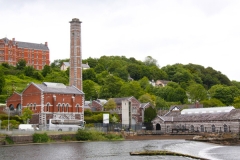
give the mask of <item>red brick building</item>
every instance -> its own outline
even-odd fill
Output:
[[[11,41],[7,38],[3,38],[1,39],[0,40],[0,63],[4,63],[4,62],[14,66],[16,66],[17,62],[22,59],[24,59],[27,63],[28,66],[32,66],[36,69],[38,70],[42,70],[45,65],[49,65],[50,64],[49,55],[49,50],[47,42],[44,44],[31,43],[27,42],[15,41],[15,39],[14,37]]]
[[[48,119],[77,119],[84,120],[84,93],[80,90],[74,86],[66,86],[60,83],[53,83],[45,82],[41,84],[32,83],[20,94],[15,92],[13,95],[8,98],[6,106],[8,106],[11,112],[21,112],[22,109],[26,108],[30,108],[34,113],[32,118],[30,121],[31,124],[39,124],[45,125]]]

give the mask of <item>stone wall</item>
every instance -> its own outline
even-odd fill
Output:
[[[20,144],[33,143],[33,136],[31,135],[23,135],[19,136],[8,136],[13,140],[14,144]],[[53,141],[64,141],[64,137],[68,137],[69,139],[67,140],[71,140],[75,139],[76,134],[61,134],[57,135],[49,135],[50,139]]]

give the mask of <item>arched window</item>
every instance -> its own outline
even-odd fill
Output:
[[[9,108],[12,112],[14,109],[14,105],[12,103]]]
[[[158,123],[156,126],[156,130],[161,130],[161,125]]]
[[[58,112],[61,112],[61,104],[58,104]]]
[[[69,108],[69,104],[66,104],[66,112],[68,112]]]
[[[33,104],[31,102],[30,106],[30,110],[34,109],[33,108]]]
[[[79,107],[81,107],[77,104],[76,108],[76,112],[79,112]]]
[[[47,103],[46,111],[49,112],[50,110],[50,105],[51,104]]]
[[[215,132],[215,125],[212,125],[212,132]]]
[[[190,128],[191,132],[194,132],[194,126],[192,124]]]
[[[200,126],[201,130],[200,128],[201,132],[204,132],[204,126],[202,125]]]
[[[66,105],[62,104],[62,112],[66,111],[65,110],[65,106]]]
[[[36,103],[34,103],[34,110],[36,110]]]
[[[225,123],[224,126],[224,132],[228,132],[228,127]]]

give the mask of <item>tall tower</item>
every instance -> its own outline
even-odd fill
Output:
[[[82,22],[78,20],[80,19],[74,18],[70,22],[70,59],[70,67],[69,71],[70,81],[70,86],[73,85],[79,89],[82,90],[82,64],[81,45],[81,24]]]

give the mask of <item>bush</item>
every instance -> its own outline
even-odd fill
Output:
[[[34,133],[33,136],[33,142],[36,143],[44,143],[50,141],[50,140],[49,136],[45,133],[41,134]]]
[[[14,141],[11,139],[12,138],[7,135],[5,138],[4,143],[7,144],[14,144]]]
[[[90,140],[94,141],[109,140],[119,140],[123,139],[122,135],[117,134],[113,133],[110,133],[106,134],[98,131],[92,130],[79,130],[76,135],[76,139],[79,141],[86,141]]]

